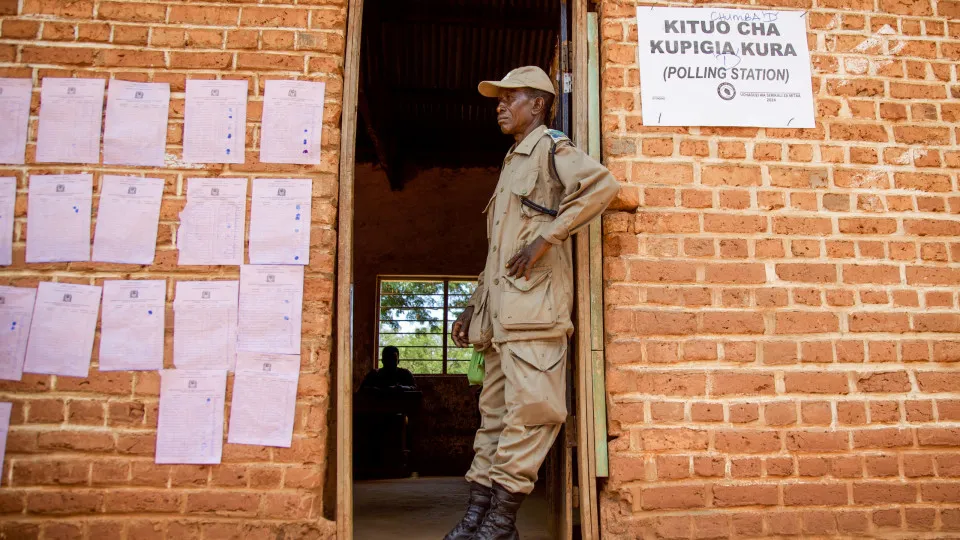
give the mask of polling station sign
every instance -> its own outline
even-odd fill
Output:
[[[806,31],[806,13],[801,11],[769,11],[733,9],[654,7],[637,7],[642,111],[643,125],[678,126],[739,126],[811,128],[815,126],[810,61]]]

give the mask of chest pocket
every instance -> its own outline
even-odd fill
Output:
[[[493,211],[496,198],[496,194],[490,198],[482,213],[486,215],[487,227],[487,237],[488,241],[491,237],[493,217]]]
[[[518,199],[523,217],[537,221],[552,221],[559,206],[559,197],[554,192],[552,179],[547,176],[541,178],[539,169],[535,169],[525,174],[519,181],[513,183],[511,190]]]

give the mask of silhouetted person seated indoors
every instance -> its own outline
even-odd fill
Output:
[[[398,347],[388,346],[383,349],[381,359],[382,367],[367,374],[361,385],[360,390],[381,390],[414,391],[418,389],[412,373],[406,369],[398,367],[400,357]]]

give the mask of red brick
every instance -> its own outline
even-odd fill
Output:
[[[641,507],[646,510],[683,509],[704,507],[706,503],[707,489],[703,486],[672,486],[668,487],[655,487],[642,489]]]
[[[777,486],[773,484],[743,485],[718,485],[713,487],[713,497],[714,505],[720,507],[751,506],[773,506],[777,504]]]
[[[846,374],[840,373],[814,372],[804,372],[802,373],[789,373],[785,374],[784,379],[786,392],[791,393],[830,394],[845,394],[849,393],[848,383]]]

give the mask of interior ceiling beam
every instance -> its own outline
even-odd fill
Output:
[[[368,91],[365,84],[361,82],[357,105],[358,113],[363,121],[366,132],[373,145],[375,154],[380,165],[384,170],[392,190],[400,190],[404,187],[401,168],[394,158],[397,154],[393,149],[392,141],[396,140],[385,117],[386,116],[385,107],[381,106],[382,101],[376,92],[372,97]]]
[[[459,14],[451,14],[447,15],[439,14],[398,13],[394,15],[387,15],[382,18],[378,22],[384,25],[424,25],[428,24],[444,26],[453,26],[480,29],[530,30],[555,31],[555,26],[550,18],[546,17],[516,18],[506,18],[492,14],[485,14],[479,13],[475,16],[467,16]]]

